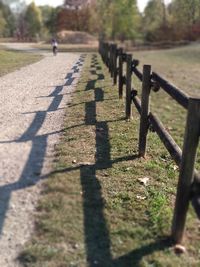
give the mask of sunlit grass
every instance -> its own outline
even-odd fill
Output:
[[[42,56],[33,54],[15,51],[4,50],[3,48],[0,48],[0,76],[4,75],[8,73],[18,69],[22,67],[33,63],[36,62],[42,58]]]

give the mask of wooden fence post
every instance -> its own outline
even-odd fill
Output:
[[[105,65],[105,58],[104,53],[105,55],[104,48],[105,50],[104,45],[104,43],[102,42],[100,47],[101,51],[100,49],[101,53],[101,56],[104,63]]]
[[[190,98],[189,101],[187,121],[185,131],[183,150],[179,176],[179,180],[177,190],[176,201],[175,205],[173,221],[172,226],[172,236],[173,240],[177,243],[181,243],[183,238],[184,231],[186,218],[187,213],[190,199],[191,189],[191,185],[193,181],[194,171],[194,167],[196,155],[197,148],[199,140],[200,128],[200,99]]]
[[[149,65],[144,65],[143,68],[143,74],[142,87],[141,106],[141,114],[140,123],[139,142],[139,155],[142,157],[144,157],[146,152],[146,144],[147,136],[149,125],[148,117],[149,113],[149,98],[151,87],[151,66]]]
[[[104,62],[103,57],[103,49],[104,43],[102,42],[100,42],[100,51],[103,62]]]
[[[102,42],[99,38],[99,44],[98,51],[101,56],[102,56]]]
[[[107,59],[107,45],[108,44],[104,43],[104,64],[107,65],[107,61],[106,63]]]
[[[117,70],[117,57],[118,57],[117,53],[118,49],[117,51],[117,45],[114,44],[113,47],[113,84],[116,85],[117,81],[117,73],[118,75]]]
[[[112,63],[113,59],[112,61],[113,53],[113,46],[111,43],[109,46],[109,52],[110,50],[109,57],[109,71],[111,75],[112,78],[112,65],[113,61]]]
[[[115,50],[115,46],[113,43],[111,46],[111,76],[113,79],[114,75],[114,64]]]
[[[124,49],[120,48],[118,54],[119,52],[119,74],[118,83],[119,99],[122,99],[123,95],[123,54],[122,56],[123,52],[123,50]]]
[[[131,101],[132,103],[131,96],[131,90],[132,74],[132,56],[131,54],[127,54],[126,61],[127,65],[126,74],[126,119],[131,119],[132,117],[132,108]]]
[[[110,44],[106,43],[106,65],[109,69],[109,45]]]

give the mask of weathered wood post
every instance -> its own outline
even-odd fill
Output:
[[[109,45],[110,44],[106,43],[106,66],[109,67]]]
[[[104,63],[106,66],[107,54],[107,45],[108,44],[104,43],[104,49],[103,47],[104,53],[103,51],[104,55]]]
[[[113,66],[112,68],[113,62],[113,46],[111,43],[109,46],[109,52],[110,50],[109,55],[109,71],[111,75],[112,78],[112,70]]]
[[[105,43],[103,41],[102,46],[102,56],[104,64],[105,64]]]
[[[191,190],[191,185],[193,181],[194,177],[194,167],[197,149],[199,140],[200,128],[200,99],[190,98],[189,101],[187,120],[185,131],[184,142],[179,177],[174,213],[172,227],[172,236],[173,240],[177,243],[181,243],[183,238],[186,219],[190,198]]]
[[[117,68],[117,63],[118,51],[117,46],[115,43],[113,46],[113,84],[116,85],[117,81],[117,73],[118,75]]]
[[[119,71],[118,75],[119,73],[118,80],[118,86],[119,98],[120,100],[123,96],[123,49],[121,48],[120,47],[118,51],[119,57]]]
[[[151,88],[151,66],[149,65],[144,65],[143,68],[143,74],[142,87],[141,106],[140,128],[139,137],[139,155],[142,157],[144,157],[146,152],[146,143],[149,125],[148,117],[149,113],[149,99]]]
[[[106,64],[106,43],[103,43],[103,55],[104,61],[103,59],[105,66]]]
[[[99,39],[98,47],[98,51],[101,56],[101,44]]]
[[[131,119],[132,117],[132,108],[131,101],[132,103],[131,96],[131,90],[132,74],[132,56],[131,54],[127,54],[126,59],[127,66],[126,73],[126,119]]]
[[[103,41],[102,46],[102,57],[104,64],[106,63],[105,56],[105,43]]]
[[[116,45],[112,44],[111,49],[111,54],[112,52],[111,57],[111,77],[114,78],[114,64],[115,50],[115,46]]]

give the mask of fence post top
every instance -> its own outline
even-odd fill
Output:
[[[143,68],[151,68],[151,65],[147,64],[145,64],[144,63]]]
[[[200,98],[196,97],[189,97],[189,102],[196,103],[196,104],[200,104]]]
[[[151,71],[151,65],[145,65],[147,64],[143,65],[143,72],[145,72],[146,74],[146,72],[150,73]]]
[[[126,55],[127,58],[132,60],[132,54],[129,53],[127,54]]]
[[[132,60],[132,65],[133,67],[137,67],[139,64],[139,60],[135,59]]]
[[[195,112],[197,117],[200,119],[200,98],[197,98],[189,97],[188,108],[188,112],[193,112],[191,113]]]

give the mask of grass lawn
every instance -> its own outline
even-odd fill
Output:
[[[135,110],[133,121],[127,122],[124,118],[124,101],[119,101],[117,90],[113,85],[108,73],[99,56],[93,53],[87,56],[81,79],[76,90],[72,95],[72,102],[67,109],[62,138],[60,144],[56,146],[54,169],[45,182],[42,196],[37,208],[38,213],[35,226],[35,234],[21,254],[20,259],[24,266],[31,267],[94,267],[120,267],[199,266],[200,258],[199,223],[191,207],[187,220],[187,229],[184,242],[187,248],[187,253],[176,256],[169,240],[178,173],[177,168],[159,139],[155,133],[150,132],[148,136],[148,155],[146,159],[137,157],[138,142],[139,118]],[[198,85],[196,79],[191,77],[195,63],[197,72],[200,66],[195,57],[188,56],[186,70],[183,65],[181,49],[177,50],[150,52],[139,52],[134,55],[146,63],[152,61],[160,73],[168,77],[173,65],[180,66],[180,74],[184,71],[186,79],[193,79],[193,87],[189,87],[192,93]],[[182,109],[177,109],[177,105],[169,99],[167,95],[160,92],[153,95],[151,108],[155,110],[169,126],[176,140],[181,144],[184,124]],[[182,86],[180,77],[178,76],[176,85]],[[146,185],[139,179],[148,178]],[[140,88],[139,84],[134,81],[135,87]],[[165,65],[160,68],[162,61]],[[190,69],[191,75],[186,74]],[[179,73],[176,66],[175,71]]]
[[[142,71],[142,64],[150,64],[152,67],[152,71],[159,73],[163,77],[167,79],[170,83],[174,84],[187,94],[192,97],[200,97],[200,86],[199,82],[200,72],[200,44],[195,44],[197,45],[186,46],[179,48],[172,49],[168,50],[148,51],[144,52],[134,52],[133,57],[140,60],[140,68]],[[159,115],[162,121],[166,126],[171,135],[172,135],[182,149],[184,132],[186,117],[186,111],[181,107],[169,96],[161,90],[157,93],[152,92],[151,97],[151,110]],[[198,154],[197,162],[200,167],[199,152]],[[138,82],[134,78],[135,82],[137,88]]]
[[[42,57],[43,56],[20,52],[16,51],[11,51],[1,48],[0,49],[0,76],[4,75],[8,73],[18,69],[26,65],[31,64],[41,59]]]

